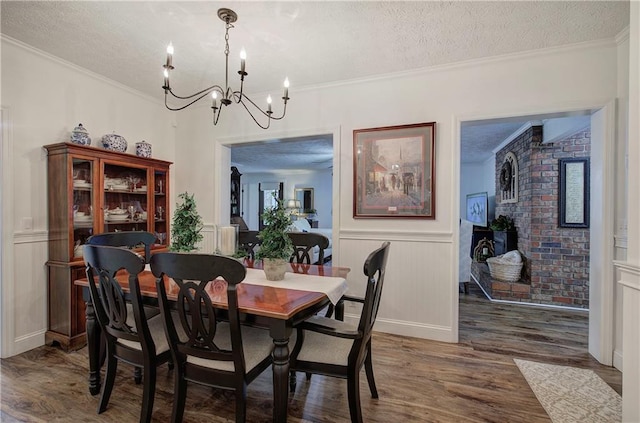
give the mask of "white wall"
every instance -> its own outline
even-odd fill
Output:
[[[457,340],[457,225],[459,214],[459,121],[477,118],[505,117],[575,110],[601,106],[616,97],[617,60],[615,42],[590,44],[529,54],[523,54],[460,65],[307,89],[292,89],[287,118],[273,125],[272,130],[282,136],[313,132],[313,128],[340,128],[341,148],[337,150],[334,171],[339,177],[334,186],[334,211],[340,224],[334,227],[334,242],[339,242],[339,263],[352,269],[348,279],[351,288],[358,294],[362,288],[361,265],[366,253],[387,239],[392,242],[388,272],[388,283],[384,293],[377,326],[380,330],[453,342]],[[436,220],[395,219],[356,219],[352,218],[353,176],[352,134],[355,129],[415,123],[437,121],[436,152]],[[215,128],[215,141],[224,143],[226,139],[251,141],[265,137],[240,110],[225,116],[226,121]],[[201,124],[190,124],[200,119],[208,124],[205,108],[189,111],[184,136],[204,149],[210,149],[212,129]],[[196,171],[212,157],[201,156],[176,165],[192,173],[190,180],[196,180]],[[392,107],[380,108],[388,98],[397,98]],[[222,157],[215,157],[216,165],[227,166]]]
[[[4,257],[2,269],[3,311],[2,321],[3,358],[43,344],[47,323],[46,261],[47,257],[47,173],[44,145],[67,141],[73,128],[80,122],[88,129],[94,146],[99,144],[102,135],[115,131],[128,140],[128,153],[135,153],[135,143],[144,139],[152,144],[154,157],[172,161],[174,145],[173,115],[164,110],[164,105],[80,68],[75,67],[4,37],[1,44],[2,73],[2,89],[1,106],[7,113],[7,138],[2,141],[8,144],[3,163],[3,184],[4,220],[3,235]],[[32,222],[29,230],[23,223],[26,219]]]

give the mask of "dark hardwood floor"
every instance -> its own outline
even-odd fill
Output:
[[[365,422],[513,422],[551,422],[512,360],[518,358],[592,369],[620,393],[621,373],[612,368],[600,365],[587,354],[587,313],[490,303],[474,285],[468,294],[460,294],[460,344],[454,344],[376,333],[373,340],[374,365],[380,399],[371,400],[363,371],[360,379]],[[45,346],[11,358],[0,360],[0,422],[137,422],[139,417],[142,388],[134,384],[130,365],[120,365],[110,405],[104,414],[96,415],[97,398],[88,394],[86,349],[66,354],[56,347]],[[345,381],[314,375],[310,382],[298,374],[298,386],[289,403],[289,422],[349,422]],[[185,422],[235,422],[233,394],[189,384]],[[270,422],[272,405],[271,390],[271,373],[267,371],[249,386],[247,422]],[[164,366],[159,370],[153,422],[169,422],[171,411],[173,385],[172,373]]]

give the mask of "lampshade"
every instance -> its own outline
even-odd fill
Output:
[[[289,209],[298,209],[301,207],[300,200],[290,199],[286,201],[286,208]]]

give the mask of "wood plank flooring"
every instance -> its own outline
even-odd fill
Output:
[[[549,423],[549,419],[513,362],[513,357],[592,369],[620,393],[622,374],[615,369],[600,365],[587,354],[587,313],[490,303],[474,285],[469,294],[460,294],[460,344],[451,344],[379,333],[375,333],[373,342],[374,366],[380,399],[371,400],[363,371],[361,377],[362,408],[366,422],[478,422]],[[86,349],[67,354],[55,347],[44,346],[12,358],[0,360],[0,422],[138,422],[141,399],[141,385],[134,385],[131,366],[121,364],[109,407],[102,415],[95,414],[98,398],[88,394]],[[289,400],[289,422],[349,422],[346,381],[314,375],[309,383],[302,375],[298,375],[298,388]],[[234,422],[234,399],[231,393],[190,384],[188,390],[187,407],[184,422]],[[248,422],[271,422],[272,402],[270,370],[266,372],[248,387]],[[154,409],[154,422],[168,422],[170,418],[173,387],[172,373],[164,365],[158,372],[158,384]]]

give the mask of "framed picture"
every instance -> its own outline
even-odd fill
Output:
[[[589,172],[590,162],[588,158],[570,158],[566,159],[559,159],[559,227],[589,228],[589,213],[590,201],[589,194],[590,190],[589,185]]]
[[[487,227],[489,226],[488,217],[488,192],[480,192],[482,193],[466,194],[466,220],[472,223],[476,226]]]
[[[354,193],[353,214],[354,218],[412,218],[435,219],[435,122],[357,130],[353,130],[354,144]]]

